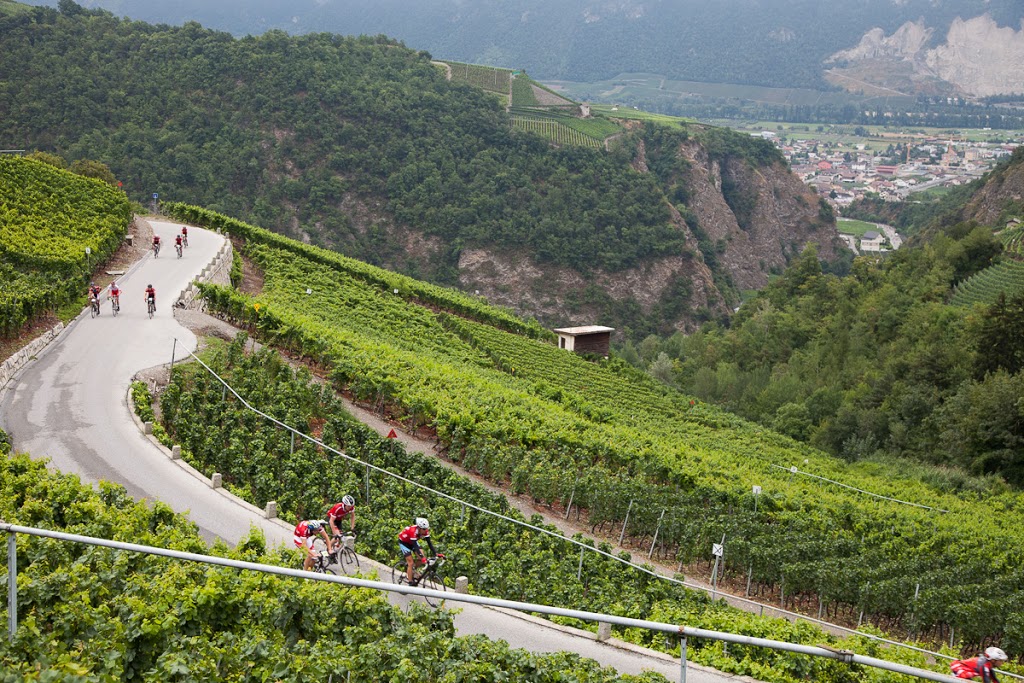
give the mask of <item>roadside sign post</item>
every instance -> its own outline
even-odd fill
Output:
[[[724,572],[724,563],[722,560],[724,556],[724,545],[725,535],[723,534],[721,543],[715,544],[713,542],[712,553],[715,557],[715,563],[713,568],[712,579],[713,588],[712,593],[712,600],[716,599],[717,593],[717,580],[720,563]]]

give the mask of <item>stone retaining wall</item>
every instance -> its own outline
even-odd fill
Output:
[[[61,333],[65,328],[64,323],[58,323],[56,326],[34,339],[27,345],[18,351],[0,365],[0,388],[4,387],[18,371]]]
[[[230,275],[233,259],[233,253],[231,241],[225,238],[224,244],[210,263],[179,295],[175,304],[176,307],[192,310],[202,310],[206,307],[201,297],[197,282],[225,285],[230,285]]]

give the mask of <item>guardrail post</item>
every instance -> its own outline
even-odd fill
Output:
[[[149,435],[153,434],[153,422],[148,421],[144,423],[144,434]]]
[[[221,473],[214,473],[211,478],[211,487],[215,489],[221,488],[222,484],[222,477]]]
[[[171,451],[171,460],[177,460],[181,458],[181,449],[180,445],[173,445]]]
[[[7,565],[8,583],[8,629],[9,641],[13,642],[17,628],[17,560],[16,535],[13,531],[8,531]]]
[[[458,576],[455,581],[455,592],[464,594],[468,593],[468,577],[464,576]]]
[[[295,432],[293,431],[291,432],[290,449],[290,455],[294,455],[295,436]]]
[[[680,683],[686,683],[687,665],[687,640],[685,636],[681,638],[681,666]]]
[[[276,501],[267,501],[265,508],[265,517],[268,519],[273,519],[277,517],[277,505]]]
[[[608,622],[598,622],[598,627],[596,639],[600,642],[604,642],[608,640],[611,636],[611,624]]]

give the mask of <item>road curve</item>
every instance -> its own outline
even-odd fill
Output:
[[[150,253],[119,280],[122,291],[120,316],[113,318],[109,303],[104,301],[99,318],[92,319],[87,310],[68,326],[67,330],[14,378],[0,396],[0,421],[18,450],[50,459],[52,467],[76,475],[89,484],[104,479],[122,484],[135,499],[160,500],[179,512],[188,514],[206,539],[220,538],[236,544],[252,525],[263,530],[270,544],[290,543],[291,531],[210,488],[207,481],[175,463],[138,430],[125,401],[131,379],[138,370],[170,362],[178,338],[177,356],[196,348],[197,338],[174,320],[171,305],[181,291],[214,258],[225,238],[207,230],[189,228],[190,245],[179,260],[170,244],[181,224],[153,221],[153,231],[161,236],[166,246],[158,259]],[[534,652],[573,651],[624,673],[638,674],[645,670],[657,671],[671,680],[679,680],[679,662],[666,657],[614,647],[548,624],[476,605],[461,605],[455,623],[461,635],[479,633]],[[722,683],[734,677],[691,665],[687,677],[691,683]],[[157,293],[157,314],[149,320],[142,295],[147,284],[153,284]]]

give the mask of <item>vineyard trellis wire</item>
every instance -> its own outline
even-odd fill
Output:
[[[580,547],[580,560],[581,566],[587,550],[663,581],[710,594],[710,588],[665,575],[643,565],[638,565],[627,559],[577,540],[485,508],[430,487],[411,479],[345,453],[265,413],[252,405],[227,382],[194,353],[189,350],[188,355],[201,367],[221,384],[225,393],[229,391],[245,408],[291,434],[293,444],[295,435],[324,450],[366,469],[366,486],[369,487],[369,474],[371,470],[392,478],[459,505],[559,540]],[[735,595],[722,593],[723,598],[760,608],[762,615],[766,609],[772,613],[795,621],[801,620],[831,629],[946,660],[953,660],[952,656],[846,627],[802,614]],[[1024,677],[1007,672],[1000,672],[1007,676],[1023,680]],[[174,338],[175,347],[180,341]]]

